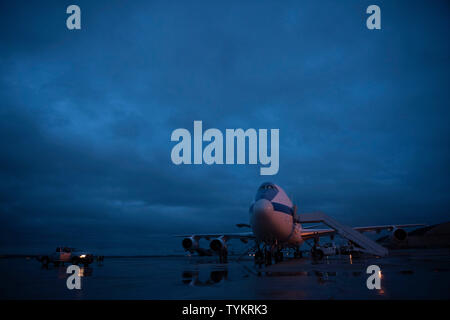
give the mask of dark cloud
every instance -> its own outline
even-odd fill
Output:
[[[0,23],[0,102],[0,229],[1,249],[7,251],[13,248],[39,248],[61,242],[109,248],[117,246],[151,248],[153,234],[170,234],[194,231],[232,231],[234,223],[247,221],[247,210],[259,182],[271,180],[283,186],[299,205],[301,211],[322,210],[352,225],[400,222],[438,222],[449,219],[449,82],[448,3],[441,1],[426,4],[412,1],[382,2],[382,31],[370,31],[365,28],[365,9],[370,2],[268,2],[249,3],[235,2],[213,3],[202,1],[192,3],[134,2],[126,5],[120,1],[78,1],[82,11],[82,31],[68,31],[65,27],[65,3],[40,1],[2,4]],[[280,172],[274,177],[261,177],[257,166],[174,166],[170,160],[170,133],[181,126],[192,130],[193,120],[203,120],[204,128],[280,128]]]

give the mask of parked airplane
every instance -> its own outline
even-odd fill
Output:
[[[218,254],[221,260],[226,259],[227,255],[227,241],[231,239],[239,239],[245,243],[253,239],[256,243],[255,261],[271,264],[273,256],[276,263],[283,259],[282,248],[295,248],[295,258],[301,255],[299,248],[306,240],[313,239],[312,255],[317,258],[323,258],[323,253],[317,245],[320,236],[333,236],[336,232],[347,238],[357,245],[378,246],[375,242],[359,234],[368,231],[374,231],[379,232],[384,229],[392,231],[392,237],[398,237],[399,242],[405,240],[406,233],[403,228],[419,226],[424,224],[385,225],[350,228],[342,225],[330,218],[334,225],[341,226],[334,229],[315,229],[302,226],[302,215],[297,215],[297,208],[292,202],[281,187],[272,183],[263,183],[257,190],[254,203],[250,207],[250,225],[243,224],[237,225],[250,227],[253,232],[235,233],[211,234],[179,235],[184,238],[182,244],[185,250],[191,252],[197,252],[201,255],[213,252]],[[210,250],[206,250],[199,247],[199,241],[202,237],[210,241]],[[322,218],[315,222],[327,222]],[[321,213],[320,217],[327,217]]]

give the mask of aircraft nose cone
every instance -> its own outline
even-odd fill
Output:
[[[266,239],[271,234],[270,231],[272,227],[273,223],[273,206],[271,202],[265,199],[260,199],[254,203],[253,208],[253,213],[251,217],[251,222],[252,230],[258,239]]]
[[[254,215],[260,218],[265,217],[267,217],[273,210],[273,206],[271,202],[265,199],[260,199],[254,203],[253,211]]]

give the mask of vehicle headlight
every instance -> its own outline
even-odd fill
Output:
[[[84,254],[79,257],[81,258],[85,258],[87,256]]]

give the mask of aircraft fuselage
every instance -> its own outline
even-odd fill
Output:
[[[267,244],[289,245],[294,246],[300,246],[304,241],[301,236],[301,232],[302,228],[301,224],[294,221],[294,207],[291,201],[282,188],[272,183],[264,183],[259,188],[255,197],[255,201],[251,206],[249,211],[250,215],[250,224],[257,241]]]

